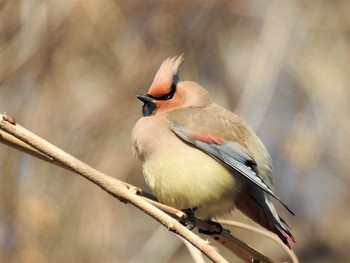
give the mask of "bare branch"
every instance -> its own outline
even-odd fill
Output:
[[[51,144],[15,123],[13,118],[0,114],[0,142],[45,161],[52,163],[82,176],[97,185],[110,194],[125,203],[129,203],[133,205],[149,215],[159,222],[169,230],[179,235],[196,247],[210,259],[214,262],[227,262],[209,243],[193,233],[179,223],[176,219],[186,219],[187,215],[180,211],[159,203],[153,199],[151,194],[144,194],[149,198],[139,196],[142,192],[139,188],[125,183],[102,173],[96,170]],[[221,234],[210,236],[216,241],[220,243],[245,262],[276,262],[262,254],[224,230]],[[210,229],[210,225],[204,221],[196,219],[196,224],[197,228]]]
[[[130,188],[122,182],[112,177],[106,175],[96,170],[44,140],[17,124],[13,124],[7,121],[5,116],[0,114],[0,129],[34,148],[35,150],[52,159],[54,163],[59,163],[89,180],[99,186],[104,190],[121,201],[126,203],[130,203],[146,213],[158,221],[169,230],[179,235],[187,240],[201,251],[214,262],[227,262],[224,258],[211,247],[208,242],[203,240],[193,233],[184,227],[177,221],[147,202],[137,195],[135,193],[135,188]],[[8,137],[1,134],[1,141],[5,140]],[[8,145],[12,145],[16,140],[12,140]],[[33,154],[37,157],[40,154]],[[29,147],[25,149],[30,149]]]
[[[239,222],[230,220],[219,220],[220,225],[221,224],[228,225],[232,227],[239,228],[254,232],[260,235],[262,235],[272,240],[281,246],[289,256],[291,259],[293,263],[299,263],[299,261],[295,253],[284,244],[277,235],[276,235],[271,232],[261,228]]]

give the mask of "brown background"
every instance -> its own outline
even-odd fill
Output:
[[[110,0],[92,1],[78,1],[13,0],[0,2],[0,111],[13,115],[20,124],[101,171],[145,189],[139,163],[132,156],[130,139],[132,127],[141,115],[141,104],[134,96],[139,93],[146,92],[160,63],[167,57],[182,53],[186,56],[180,78],[198,81],[210,91],[214,100],[235,112],[247,121],[261,137],[272,155],[277,193],[297,213],[294,218],[278,205],[278,209],[291,226],[298,242],[293,248],[303,262],[344,262],[348,259],[350,244],[349,138],[350,58],[350,5],[348,1],[117,1]],[[192,261],[188,251],[179,238],[130,205],[124,205],[84,179],[0,144],[0,262],[167,262]],[[270,241],[243,231],[232,231],[259,249],[280,260],[287,259],[280,248]],[[219,249],[231,261],[237,260],[224,249]],[[237,213],[232,218],[242,221],[249,221]]]

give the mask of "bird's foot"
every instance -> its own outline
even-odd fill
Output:
[[[217,235],[221,234],[221,233],[223,230],[222,226],[219,223],[211,221],[212,220],[208,220],[207,223],[212,227],[216,228],[215,230],[199,229],[198,230],[199,233],[209,235]]]
[[[188,215],[187,219],[180,219],[179,222],[190,230],[192,230],[194,229],[196,225],[195,221],[194,212],[198,209],[196,208],[190,208],[181,210],[183,212]],[[187,223],[188,221],[189,223],[189,224]]]

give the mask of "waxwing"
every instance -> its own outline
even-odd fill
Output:
[[[160,201],[165,204],[181,210],[194,212],[196,217],[206,220],[217,218],[228,214],[236,208],[265,228],[277,234],[284,243],[289,247],[288,239],[295,242],[294,238],[284,220],[280,218],[271,200],[273,198],[279,201],[292,213],[273,191],[272,172],[271,160],[269,154],[260,140],[250,127],[236,115],[212,101],[206,89],[194,82],[188,81],[179,81],[178,73],[183,57],[179,56],[164,61],[160,67],[147,94],[136,95],[144,104],[142,110],[143,116],[134,126],[132,138],[134,152],[141,161],[144,176],[147,184]]]

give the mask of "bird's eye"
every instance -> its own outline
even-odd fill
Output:
[[[168,94],[163,98],[166,100],[172,99],[174,94],[170,93],[172,94]]]
[[[169,100],[173,98],[174,97],[175,89],[172,89],[169,93],[155,99],[160,100]]]

